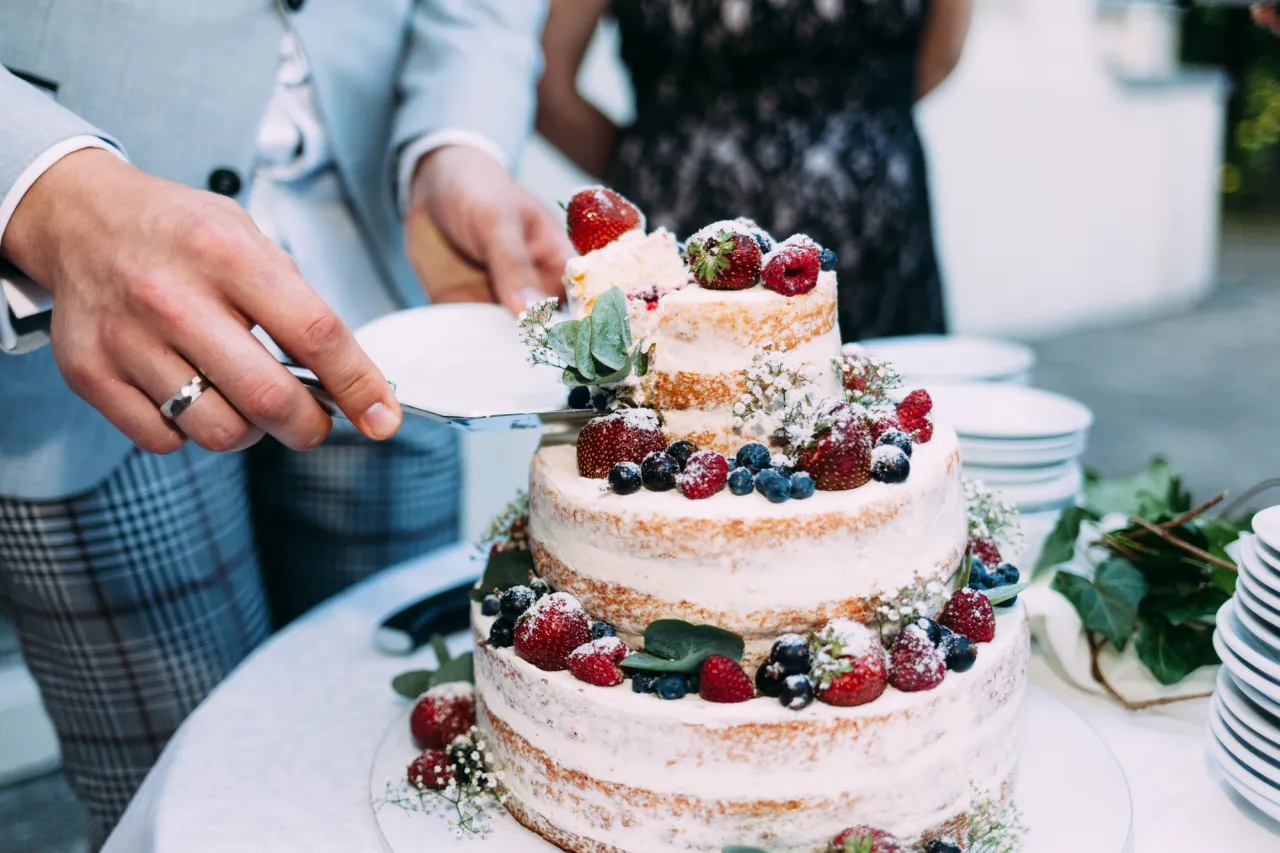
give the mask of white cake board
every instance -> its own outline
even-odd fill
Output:
[[[1030,830],[1021,853],[1077,853],[1084,848],[1094,853],[1130,853],[1132,845],[1132,807],[1127,779],[1112,753],[1096,732],[1067,706],[1033,685],[1027,692],[1024,708],[1023,752],[1014,796]],[[385,800],[388,781],[399,786],[418,751],[410,739],[407,707],[387,728],[376,750],[371,767],[370,796],[384,849],[391,853],[422,853],[454,840],[452,831],[441,818],[380,804]],[[554,853],[560,849],[524,828],[497,805],[490,809],[492,833],[486,839],[461,842],[478,845],[479,853],[489,850],[502,853]]]

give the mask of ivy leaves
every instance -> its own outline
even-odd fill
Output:
[[[1099,566],[1093,580],[1063,571],[1057,574],[1052,583],[1053,588],[1064,595],[1073,604],[1080,615],[1086,630],[1099,632],[1118,650],[1123,650],[1137,626],[1139,607],[1149,588],[1142,574],[1123,560],[1111,558]]]
[[[562,380],[566,386],[607,385],[621,382],[634,371],[639,377],[647,373],[648,364],[643,342],[633,347],[626,300],[620,289],[614,287],[596,299],[588,316],[580,320],[565,321],[550,328],[547,337],[547,347],[563,364]]]
[[[656,673],[672,673],[691,674],[698,671],[707,658],[713,655],[722,655],[740,662],[744,649],[743,638],[724,629],[709,625],[695,625],[679,620],[667,619],[653,622],[646,628],[644,638],[644,651],[632,654],[622,660],[620,665],[625,669]]]

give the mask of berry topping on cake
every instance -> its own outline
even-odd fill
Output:
[[[567,668],[569,655],[580,646],[591,640],[590,621],[577,599],[566,593],[553,593],[537,602],[516,625],[514,641],[517,654],[544,671],[559,671]]]
[[[880,445],[873,448],[871,459],[871,475],[876,481],[888,484],[898,484],[906,481],[910,472],[910,461],[907,455],[898,447],[891,445]]]
[[[838,261],[836,253],[832,250],[828,248],[822,248],[819,253],[819,262],[821,271],[832,271],[836,268]]]
[[[948,670],[961,673],[965,672],[972,668],[976,661],[978,647],[967,638],[948,629],[943,629],[945,633],[939,647],[945,657],[945,665]]]
[[[742,290],[755,286],[760,280],[762,264],[762,251],[755,238],[734,222],[712,224],[690,238],[686,251],[690,270],[695,280],[704,288],[715,290]]]
[[[790,492],[790,496],[795,499],[806,499],[812,497],[815,492],[816,486],[812,476],[806,472],[797,472],[790,475],[789,480]]]
[[[994,574],[998,581],[997,586],[1001,586],[1014,585],[1019,583],[1021,579],[1021,573],[1015,566],[1009,563],[1002,563]],[[993,606],[1003,608],[1010,608],[1015,605],[1019,596],[1015,595]]]
[[[969,543],[970,552],[975,559],[979,559],[987,566],[1000,566],[1004,561],[994,540],[987,538],[982,539],[971,539]]]
[[[771,234],[765,230],[752,219],[745,217],[739,217],[732,222],[738,229],[747,233],[755,240],[761,251],[762,256],[773,250],[775,241]]]
[[[804,674],[809,672],[811,664],[811,652],[807,640],[799,634],[789,633],[778,638],[771,647],[769,661],[778,664],[785,675]]]
[[[945,837],[939,837],[929,840],[924,847],[924,853],[965,853],[955,840]]]
[[[711,655],[702,665],[699,675],[699,695],[706,701],[716,703],[738,703],[754,698],[754,690],[751,681],[738,662],[729,657],[721,655]]]
[[[500,611],[501,615],[513,621],[522,615],[534,604],[538,597],[534,590],[527,586],[520,585],[509,588],[500,594]]]
[[[583,254],[604,247],[625,233],[644,226],[644,217],[635,205],[611,189],[597,186],[582,189],[573,196],[566,207],[566,216],[569,238],[579,253]]]
[[[577,446],[577,463],[580,476],[595,479],[606,478],[616,463],[627,461],[640,464],[648,454],[665,449],[666,442],[654,413],[646,409],[627,409],[616,413],[591,420],[580,431]]]
[[[723,456],[713,451],[704,450],[695,452],[689,459],[678,479],[680,489],[686,498],[698,500],[711,497],[719,492],[725,487],[730,473],[728,460]]]
[[[443,790],[456,776],[449,754],[439,749],[426,749],[408,766],[407,779],[411,788],[422,790]]]
[[[669,673],[659,676],[654,692],[663,700],[678,700],[684,698],[688,691],[688,683],[684,675],[676,673]]]
[[[732,494],[739,496],[751,494],[754,490],[755,485],[754,478],[750,469],[739,467],[731,471],[728,478],[728,486]]]
[[[811,643],[812,651],[811,675],[816,684],[817,698],[827,704],[848,707],[864,704],[877,698],[884,692],[887,675],[884,649],[878,636],[866,625],[847,619],[834,619],[816,633]]]
[[[616,636],[616,629],[610,624],[603,621],[596,621],[591,623],[591,637],[595,640]]]
[[[759,443],[752,442],[745,445],[738,450],[735,459],[738,467],[748,469],[754,473],[769,468],[771,464],[771,454],[765,446]]]
[[[799,467],[811,475],[818,489],[826,491],[838,491],[856,489],[868,482],[871,472],[872,441],[870,432],[860,420],[841,420],[821,435],[814,446],[803,451],[799,459]]]
[[[915,692],[931,690],[941,684],[945,675],[944,657],[919,626],[912,624],[903,629],[895,640],[890,653],[890,664],[889,683],[902,692]]]
[[[904,431],[908,432],[917,443],[926,443],[932,438],[933,426],[929,416],[932,409],[932,400],[925,389],[916,389],[908,394],[897,406],[897,417]]]
[[[806,293],[815,288],[820,270],[819,248],[811,239],[803,235],[794,235],[775,248],[765,259],[761,275],[764,285],[777,293],[790,297]]]
[[[969,580],[967,586],[971,590],[981,590],[992,589],[1001,585],[998,572],[998,568],[993,571],[984,560],[975,556],[971,559]]]
[[[887,668],[883,649],[878,647],[870,650],[864,656],[852,660],[850,670],[835,676],[826,688],[819,686],[816,697],[824,703],[836,706],[849,707],[861,705],[871,702],[883,694],[887,683]]]
[[[456,737],[466,734],[476,722],[475,698],[472,686],[465,682],[450,682],[433,688],[420,698],[411,713],[410,726],[414,740],[421,749],[443,749]]]
[[[642,480],[644,487],[652,491],[668,491],[676,487],[680,471],[679,463],[672,457],[662,451],[655,451],[648,454],[641,463]]]
[[[610,470],[608,477],[610,489],[618,495],[629,495],[639,491],[643,484],[640,465],[629,461],[616,463]]]
[[[514,622],[504,617],[500,617],[494,621],[491,626],[488,641],[493,647],[500,648],[512,647],[514,640]]]
[[[529,584],[529,589],[532,590],[537,598],[541,598],[551,593],[552,590],[548,582],[541,578],[533,578]]]
[[[889,445],[900,449],[908,458],[912,455],[914,447],[911,437],[905,432],[896,428],[889,428],[884,430],[874,439],[877,446]]]
[[[582,385],[574,387],[569,391],[567,402],[569,408],[579,410],[586,409],[591,407],[591,391],[589,386]]]
[[[791,498],[790,481],[775,469],[770,468],[759,472],[755,479],[756,490],[772,503],[783,503]]]
[[[814,686],[812,681],[807,675],[800,674],[787,676],[783,681],[781,691],[778,697],[781,704],[792,710],[801,710],[809,706],[814,700]]]
[[[698,451],[696,444],[687,440],[678,440],[667,447],[665,452],[669,455],[676,459],[680,466],[683,471],[691,456]]]
[[[500,599],[494,595],[488,595],[483,599],[481,607],[481,612],[483,616],[497,616],[500,611]]]
[[[890,431],[903,432],[902,425],[898,420],[896,415],[884,414],[880,414],[872,419],[870,430],[873,440],[878,442],[883,435]]]
[[[755,678],[755,684],[757,689],[762,695],[774,698],[778,697],[782,694],[784,680],[788,677],[782,666],[776,662],[766,661],[758,667]]]
[[[942,610],[938,620],[941,625],[977,643],[989,642],[994,639],[996,624],[994,610],[987,596],[979,591],[966,588],[955,592]]]
[[[637,673],[632,678],[632,686],[633,692],[643,694],[650,694],[655,693],[659,677],[658,675]]]
[[[605,687],[616,686],[624,681],[624,673],[618,665],[629,653],[624,643],[615,636],[607,636],[579,646],[568,656],[568,669],[578,679],[596,686]]]
[[[922,629],[926,634],[932,644],[936,647],[940,646],[944,638],[949,632],[932,619],[923,616],[915,620],[914,624]]]
[[[892,835],[880,829],[864,825],[860,825],[843,831],[833,839],[828,848],[829,853],[908,853],[908,848]]]

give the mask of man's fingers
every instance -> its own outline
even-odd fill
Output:
[[[66,380],[73,391],[106,417],[108,421],[142,450],[162,455],[174,452],[184,444],[184,436],[176,426],[162,416],[157,405],[141,391],[119,376],[75,363],[68,365],[59,360],[60,367]]]
[[[515,313],[524,310],[530,302],[543,298],[546,294],[541,284],[541,277],[530,252],[523,216],[519,210],[513,210],[498,221],[488,242],[488,252],[485,260],[494,294],[499,302]]]
[[[565,295],[563,280],[565,264],[576,253],[562,225],[551,212],[540,204],[532,201],[525,209],[526,232],[530,251],[539,274],[540,283],[545,295],[553,295],[563,299]]]

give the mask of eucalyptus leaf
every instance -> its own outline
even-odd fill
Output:
[[[580,320],[570,320],[554,325],[548,332],[548,346],[563,363],[571,365],[576,363],[577,353],[577,340],[582,323]]]
[[[447,683],[464,682],[475,684],[474,669],[474,656],[472,652],[467,652],[450,660],[439,668],[432,679],[431,687]]]
[[[698,672],[705,661],[713,653],[709,650],[703,650],[675,660],[666,659],[644,652],[633,653],[624,658],[619,665],[624,669],[644,672],[692,674]]]
[[[532,552],[526,549],[495,551],[489,558],[483,575],[477,587],[472,589],[471,598],[476,601],[480,601],[495,590],[503,591],[517,585],[527,584],[534,569]]]
[[[626,298],[618,288],[614,287],[596,299],[589,317],[591,325],[590,352],[596,360],[611,370],[618,370],[628,361],[631,342]]]
[[[452,659],[452,655],[448,649],[446,641],[442,635],[436,634],[430,637],[429,644],[436,656],[438,665],[442,666],[447,663]]]
[[[1000,604],[1013,598],[1030,587],[1031,582],[1021,582],[1021,583],[1005,585],[982,591],[988,598],[993,605]]]
[[[658,656],[672,660],[684,657],[704,649],[709,649],[710,653],[722,655],[740,661],[744,650],[743,637],[713,625],[695,625],[681,620],[665,619],[653,622],[646,628],[644,636],[644,650]]]
[[[1159,616],[1150,616],[1144,619],[1135,641],[1135,648],[1141,661],[1161,684],[1170,685],[1181,681],[1201,666],[1218,664],[1219,659],[1212,643],[1212,629],[1204,625],[1174,625]]]
[[[630,374],[633,368],[633,355],[628,357],[621,368],[615,372],[600,377],[596,379],[594,384],[603,386],[613,384],[624,381]]]
[[[1072,560],[1075,554],[1075,544],[1078,538],[1082,523],[1086,520],[1096,520],[1097,516],[1085,507],[1069,506],[1060,515],[1054,529],[1045,542],[1033,570],[1033,578],[1040,576],[1047,571]]]
[[[416,699],[432,687],[435,674],[434,670],[415,670],[402,673],[393,678],[391,684],[393,690],[399,695],[409,699]]]
[[[595,365],[591,353],[591,341],[594,330],[592,324],[588,322],[582,322],[579,327],[578,335],[575,341],[575,357],[572,364],[579,374],[586,379],[591,380],[596,379]]]
[[[649,354],[646,340],[642,340],[637,346],[634,355],[635,364],[634,371],[637,377],[642,377],[647,374],[649,366]]]
[[[1069,599],[1079,613],[1086,629],[1099,632],[1119,651],[1124,649],[1137,624],[1138,607],[1148,590],[1148,585],[1141,573],[1123,560],[1114,558],[1106,561],[1097,569],[1093,580],[1065,571],[1059,571],[1052,581],[1053,588]]]

